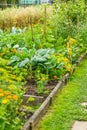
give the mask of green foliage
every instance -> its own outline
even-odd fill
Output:
[[[19,130],[21,127],[22,123],[19,117],[20,115],[19,111],[18,113],[19,105],[20,105],[22,101],[22,97],[24,92],[21,87],[22,85],[23,84],[19,81],[21,81],[21,77],[20,76],[18,77],[12,73],[12,67],[10,67],[6,66],[7,62],[8,61],[0,58],[1,63],[0,64],[1,68],[0,69],[0,86],[1,84],[0,89],[0,127],[2,130],[7,129],[5,130],[14,129],[16,127],[17,130]]]
[[[73,78],[66,87],[64,87],[62,91],[59,93],[54,102],[48,111],[48,112],[44,117],[42,121],[40,122],[35,130],[71,130],[73,125],[76,120],[83,120],[87,121],[87,117],[86,110],[83,106],[82,108],[81,103],[83,102],[87,102],[87,71],[87,60],[85,60],[80,66],[77,70],[73,76]]]
[[[41,73],[39,69],[36,71],[36,78],[37,88],[37,92],[40,94],[44,92],[44,89],[48,79],[48,75],[44,74]]]
[[[82,39],[80,39],[82,43],[83,43],[86,48],[87,46],[87,23],[86,23],[82,25],[81,24],[80,37]]]
[[[81,0],[80,1],[76,0],[73,4],[73,1],[69,1],[68,3],[64,2],[56,4],[53,5],[53,13],[49,19],[42,17],[44,18],[39,20],[42,20],[37,24],[33,24],[32,22],[32,30],[31,27],[26,29],[26,31],[19,29],[15,29],[11,32],[4,32],[0,29],[0,82],[1,88],[0,95],[1,93],[0,104],[1,108],[0,109],[1,116],[0,117],[0,122],[2,129],[3,130],[7,128],[6,130],[15,129],[15,128],[19,130],[21,126],[23,121],[18,117],[21,117],[19,112],[18,114],[18,110],[21,103],[23,94],[24,92],[23,88],[21,88],[22,85],[28,81],[32,81],[32,77],[34,79],[37,87],[37,90],[38,94],[46,94],[50,91],[46,90],[46,89],[45,85],[51,80],[58,80],[63,77],[63,75],[67,72],[72,72],[72,69],[73,65],[82,52],[86,51],[87,35],[87,24],[86,20],[87,20],[86,16],[87,12],[85,3]],[[31,106],[24,106],[27,110],[31,110],[34,108]],[[6,91],[10,91],[10,95],[3,95],[4,91],[6,94]],[[33,102],[34,100],[33,98],[29,98],[28,102]],[[7,96],[11,97],[11,98],[7,100]],[[23,115],[24,117],[24,113],[23,111]],[[15,102],[12,101],[15,100]],[[14,99],[12,98],[15,97]]]
[[[76,36],[78,32],[78,18],[79,16],[79,21],[82,25],[86,22],[84,21],[86,18],[86,14],[87,12],[85,8],[86,6],[83,0],[77,1],[79,0],[74,0],[76,1],[69,1],[68,3],[62,2],[64,3],[54,4],[53,17],[52,17],[54,20],[52,24],[53,26],[53,32],[56,38],[57,44],[61,45],[59,44],[59,40],[61,36],[63,38],[61,39],[66,39],[69,35],[72,37],[76,37]],[[63,40],[62,43],[66,42]],[[79,27],[80,29],[80,24]]]

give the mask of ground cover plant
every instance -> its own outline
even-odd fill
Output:
[[[20,129],[22,124],[21,123],[20,117],[19,119],[17,115],[21,116],[20,115],[19,111],[18,113],[19,106],[22,101],[23,94],[23,90],[21,88],[22,86],[21,79],[20,75],[19,77],[13,74],[12,71],[12,67],[9,67],[7,66],[8,60],[4,59],[3,60],[0,56],[0,129],[4,130],[5,129],[15,129],[15,128],[17,124],[17,129]]]
[[[8,129],[5,130],[14,129],[20,129],[22,125],[23,121],[21,115],[25,116],[24,115],[24,112],[19,112],[20,104],[22,103],[23,99],[23,94],[30,94],[31,89],[34,89],[36,95],[40,95],[47,96],[51,90],[50,91],[50,87],[46,87],[47,84],[52,83],[57,83],[59,79],[61,79],[66,72],[72,73],[72,67],[75,62],[80,55],[84,52],[86,51],[86,38],[85,38],[87,34],[85,28],[87,24],[85,15],[84,17],[84,9],[86,5],[83,1],[78,1],[76,0],[76,2],[70,2],[69,1],[68,6],[66,2],[62,3],[55,4],[50,8],[54,11],[53,12],[51,16],[47,18],[48,14],[46,11],[49,6],[44,6],[44,12],[40,20],[37,24],[33,23],[33,19],[31,17],[30,20],[30,26],[28,27],[26,23],[22,24],[24,25],[17,28],[18,27],[12,27],[13,25],[12,23],[10,27],[7,23],[6,24],[6,28],[1,27],[0,34],[0,76],[1,74],[0,81],[0,95],[1,93],[0,103],[2,107],[1,111],[3,113],[0,118],[2,130],[6,128]],[[19,12],[16,14],[19,19],[19,23],[21,22],[20,18],[18,14],[20,14],[21,9],[13,9],[12,11],[16,10]],[[32,85],[34,86],[27,89],[26,88],[27,84]],[[27,108],[26,106],[23,106],[29,110],[32,109],[32,106]],[[32,102],[34,99],[30,98],[28,102]],[[22,20],[24,20],[23,15],[20,15]],[[23,9],[23,11],[29,10],[28,9],[28,8]],[[1,22],[0,26],[1,26],[5,27]],[[14,109],[14,113],[12,116],[13,108]],[[76,8],[73,12],[72,8]],[[4,30],[8,28],[7,32]],[[4,10],[4,13],[6,13],[6,10]],[[9,20],[5,22],[11,22]],[[39,105],[38,106],[34,109],[37,109]],[[85,14],[87,13],[85,9]],[[13,124],[12,126],[12,122],[14,122]],[[80,16],[79,14],[80,11]],[[9,119],[8,121],[6,120]]]

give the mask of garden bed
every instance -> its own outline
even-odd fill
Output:
[[[57,92],[63,85],[67,83],[67,78],[75,69],[73,65],[81,54],[87,49],[86,45],[87,41],[86,36],[87,28],[86,17],[87,11],[85,8],[87,3],[80,1],[78,5],[77,2],[68,2],[68,4],[64,2],[63,3],[59,2],[57,7],[51,6],[51,8],[48,6],[40,6],[40,9],[36,10],[37,7],[31,9],[35,9],[34,13],[32,13],[36,15],[33,16],[27,13],[27,11],[29,12],[28,8],[22,9],[14,9],[4,10],[0,12],[3,17],[0,20],[1,21],[0,28],[0,75],[1,73],[0,80],[1,85],[0,90],[0,104],[1,120],[0,127],[2,130],[7,129],[5,130],[15,129],[19,130],[24,125],[23,129],[32,129],[39,120],[40,118],[37,113],[41,113],[40,117],[44,114],[48,107],[51,103]],[[7,21],[8,25],[4,22],[8,16],[9,13],[9,17]],[[15,11],[17,12],[13,20],[13,18]],[[48,13],[49,8],[52,12]],[[37,13],[42,14],[37,16]],[[33,114],[37,115],[35,118]],[[80,60],[78,60],[77,63],[78,64]],[[43,108],[45,105],[45,111]],[[24,123],[28,121],[29,119],[28,123]],[[75,10],[71,9],[75,8]],[[27,124],[27,126],[23,124]],[[80,16],[79,14],[80,11]],[[4,17],[3,15],[4,12]],[[36,119],[37,116],[37,121]]]
[[[56,95],[60,90],[60,88],[61,90],[63,86],[67,84],[68,78],[70,75],[70,73],[66,73],[60,81],[58,81],[57,85],[55,85],[54,89],[52,88],[53,89],[50,93],[49,95],[38,96],[37,94],[37,96],[33,95],[29,95],[25,94],[24,97],[24,103],[26,99],[26,101],[27,101],[29,97],[34,97],[35,99],[33,103],[34,103],[34,105],[37,103],[42,103],[40,107],[38,108],[36,112],[32,113],[32,115],[29,120],[25,123],[22,129],[23,130],[33,130],[35,126],[41,118],[46,112],[48,108],[51,104],[53,100]],[[76,66],[78,66],[80,62],[84,59],[85,56],[86,58],[86,53],[84,53],[84,54],[80,56],[80,57],[76,62],[76,63],[73,69],[73,73],[75,70]]]

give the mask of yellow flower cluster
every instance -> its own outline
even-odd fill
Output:
[[[65,62],[63,63],[69,62],[68,58],[64,57],[62,54],[58,56],[58,58],[57,62],[60,63],[61,62]]]
[[[67,44],[68,56],[70,60],[72,56],[72,45],[77,41],[75,39],[71,38],[69,38],[69,42]]]
[[[72,67],[72,63],[71,65],[69,59],[63,56],[63,54],[60,54],[58,57],[57,63],[59,64],[59,63],[63,62],[64,63],[63,68],[67,70],[65,71],[69,71],[70,72]]]
[[[7,99],[3,99],[2,102],[2,104],[5,104],[9,102],[9,100]]]
[[[0,88],[0,97],[2,98],[1,103],[4,104],[5,104],[11,101],[12,100],[17,101],[18,100],[18,96],[13,94],[9,91],[4,91],[4,90]]]
[[[71,65],[70,62],[68,58],[65,58],[63,59],[64,63],[64,68],[67,69],[65,70],[70,72],[72,67],[72,63]]]
[[[70,38],[69,41],[70,44],[72,44],[76,42],[76,40],[72,38]]]
[[[68,58],[64,57],[63,60],[65,62],[69,62]]]
[[[71,64],[67,64],[66,69],[66,71],[70,72],[72,67],[72,65]]]

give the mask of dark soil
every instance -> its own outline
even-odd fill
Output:
[[[44,100],[55,87],[58,82],[57,80],[52,80],[48,81],[44,88],[44,89],[42,93],[38,93],[37,86],[34,80],[33,78],[31,81],[28,81],[25,87],[26,87],[26,93],[25,94],[29,95],[42,96],[44,97]]]
[[[24,97],[26,98],[23,98],[23,100],[22,105],[33,106],[37,106],[41,104],[42,104],[42,103],[47,97],[53,89],[54,89],[58,82],[57,80],[52,80],[48,81],[44,88],[43,93],[38,93],[37,87],[34,79],[33,79],[29,81],[28,81],[26,85],[24,87],[26,88],[26,92],[25,95],[27,95],[40,96],[44,98],[42,100],[38,100],[38,102],[36,98],[35,101],[29,102],[27,104],[28,98]],[[23,109],[21,110],[25,113],[24,116],[21,117],[24,118],[26,120],[30,118],[33,114],[32,111],[24,110]]]

